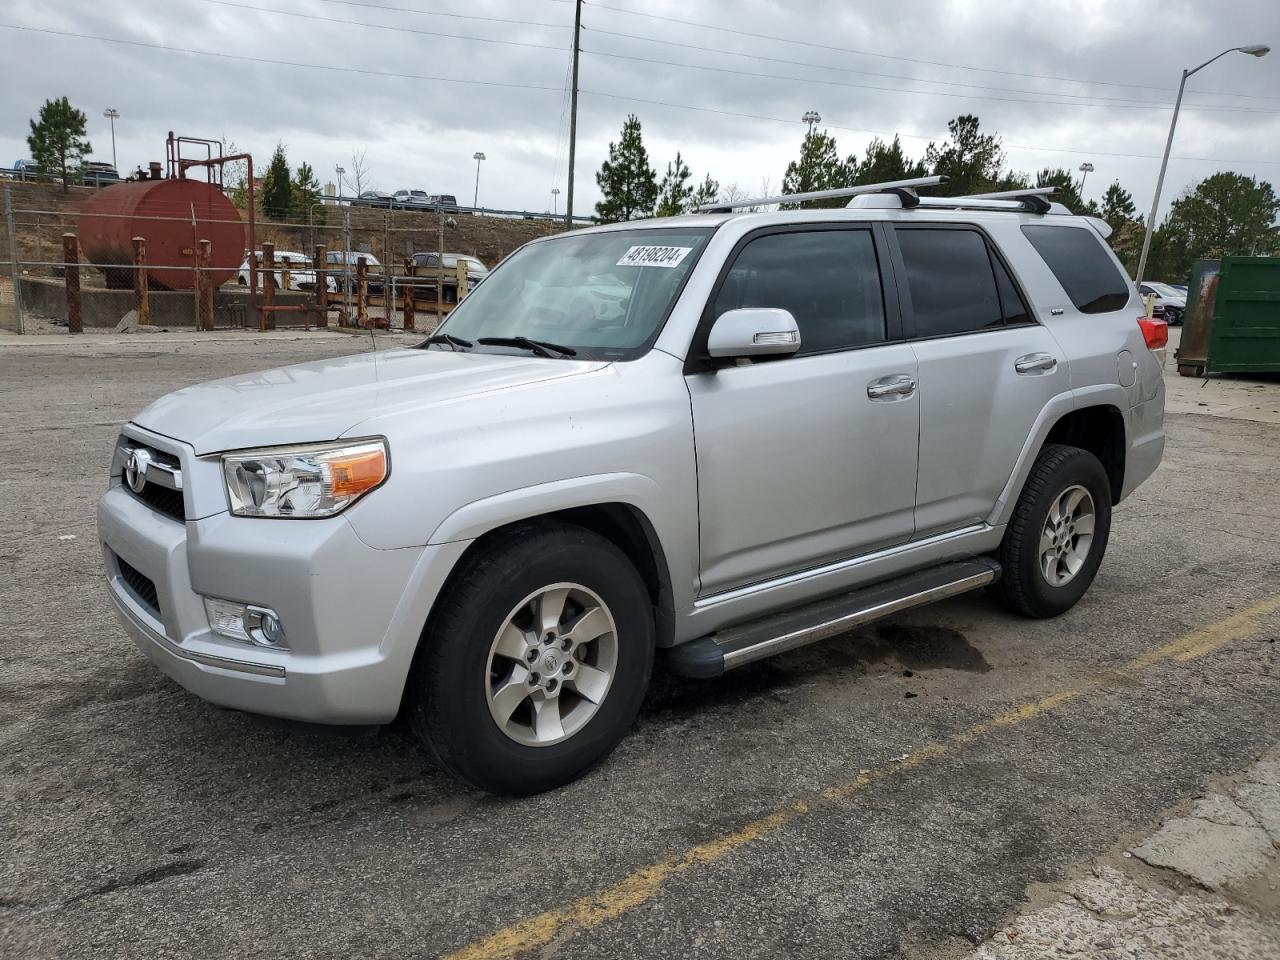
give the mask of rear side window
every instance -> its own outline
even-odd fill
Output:
[[[1074,306],[1083,313],[1102,313],[1118,310],[1124,307],[1130,296],[1130,282],[1117,268],[1102,245],[1102,240],[1090,228],[1041,225],[1024,225],[1020,229],[1048,266],[1064,289]]]
[[[714,316],[739,307],[767,307],[787,309],[797,322],[801,337],[800,355],[877,343],[886,340],[885,315],[877,257],[871,232],[861,228],[768,234],[750,241],[739,253],[725,278],[714,304]]]
[[[1002,326],[1005,315],[985,239],[977,231],[960,229],[900,229],[895,232],[905,266],[914,319],[916,337],[946,336]],[[1009,286],[1015,297],[1010,304],[1010,313],[1017,314],[1022,309],[1010,282]]]

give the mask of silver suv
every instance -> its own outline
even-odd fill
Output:
[[[112,600],[130,636],[160,668],[196,695],[229,708],[335,724],[384,724],[402,713],[425,746],[452,772],[492,792],[529,793],[565,784],[605,758],[635,720],[659,649],[674,670],[705,678],[916,605],[979,588],[1026,617],[1058,616],[1082,598],[1103,559],[1113,507],[1155,470],[1163,452],[1162,322],[1145,318],[1137,291],[1103,241],[1104,226],[1030,194],[1009,199],[927,200],[899,186],[855,196],[847,209],[718,212],[592,228],[532,242],[517,250],[419,347],[321,361],[194,386],[159,399],[123,428],[98,517]]]

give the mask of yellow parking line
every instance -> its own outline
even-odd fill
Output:
[[[621,916],[658,896],[667,880],[697,866],[717,862],[744,845],[774,833],[812,811],[849,798],[877,782],[950,754],[988,733],[1034,719],[1091,690],[1105,685],[1109,677],[1136,673],[1155,664],[1172,660],[1185,662],[1210,653],[1234,639],[1248,636],[1260,629],[1264,617],[1280,608],[1280,597],[1264,600],[1219,622],[1183,636],[1129,661],[1119,668],[1103,672],[1079,686],[1024,704],[967,728],[943,742],[923,747],[879,768],[861,771],[857,776],[831,786],[731,832],[696,845],[681,854],[638,869],[614,885],[566,905],[514,923],[450,954],[444,960],[503,960],[545,946],[562,934],[590,929]]]

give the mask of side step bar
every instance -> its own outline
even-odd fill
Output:
[[[838,596],[821,600],[732,627],[672,648],[668,655],[671,666],[679,674],[695,678],[714,678],[733,668],[825,639],[896,613],[964,593],[997,581],[1001,573],[1000,564],[989,558],[981,557],[942,564]]]

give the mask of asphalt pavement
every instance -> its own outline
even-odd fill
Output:
[[[607,763],[580,782],[534,799],[499,800],[462,787],[431,765],[399,727],[353,737],[317,732],[212,708],[163,677],[131,646],[109,610],[93,519],[118,425],[152,398],[188,382],[371,347],[364,337],[150,337],[0,344],[0,494],[0,956],[119,957],[297,956],[498,958],[503,957],[967,957],[1022,910],[1038,884],[1053,884],[1145,831],[1218,778],[1238,774],[1280,741],[1280,425],[1201,413],[1170,414],[1165,465],[1116,511],[1109,550],[1092,590],[1078,607],[1057,621],[1021,621],[976,594],[948,601],[710,681],[682,681],[660,670],[636,728]],[[1280,920],[1277,894],[1261,890],[1251,910]],[[1280,397],[1273,381],[1257,403]]]

